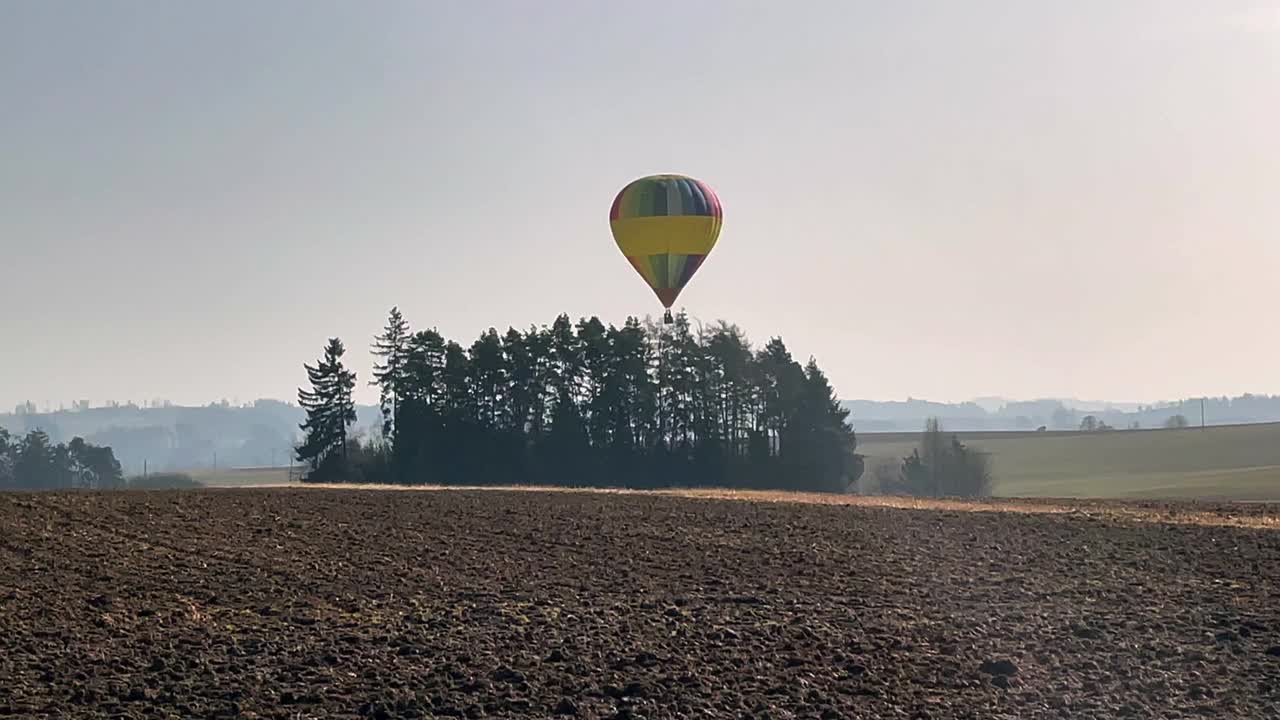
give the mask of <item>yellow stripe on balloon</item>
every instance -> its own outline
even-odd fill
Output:
[[[632,257],[659,254],[692,255],[707,255],[716,243],[721,221],[717,216],[652,216],[615,220],[610,223],[617,245],[624,255]]]

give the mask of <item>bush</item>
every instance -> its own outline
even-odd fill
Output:
[[[926,497],[985,497],[991,494],[992,476],[988,454],[962,444],[954,435],[947,442],[937,419],[929,419],[921,441],[921,447],[913,450],[912,455],[904,458],[896,478],[888,476],[888,472],[882,468],[878,472],[881,492]]]
[[[864,495],[876,495],[894,492],[900,483],[901,473],[901,460],[886,458],[877,458],[872,460],[867,470],[860,479],[858,485],[858,493]]]
[[[185,473],[158,473],[145,476],[136,476],[129,479],[127,485],[128,489],[147,490],[186,489],[200,488],[204,486]]]
[[[347,442],[347,453],[331,452],[302,475],[302,481],[309,483],[322,483],[341,484],[365,482],[361,464],[365,461],[358,439],[350,438]]]

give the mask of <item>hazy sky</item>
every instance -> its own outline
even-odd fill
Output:
[[[397,304],[416,327],[434,326],[467,345],[483,328],[549,322],[561,311],[619,322],[661,308],[610,238],[606,214],[617,190],[638,175],[669,171],[693,174],[718,189],[726,214],[719,245],[680,299],[693,317],[736,321],[757,343],[780,334],[799,358],[815,355],[844,397],[960,399],[987,394],[1153,400],[1199,394],[1280,391],[1280,4],[1160,0],[818,2],[525,0],[408,2],[10,0],[0,10],[0,403],[129,400],[291,399],[329,336],[343,338],[367,399],[368,343]]]

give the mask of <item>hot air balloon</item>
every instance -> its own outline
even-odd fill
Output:
[[[704,182],[679,174],[662,174],[639,178],[626,185],[615,198],[610,213],[610,226],[618,247],[654,292],[666,310],[664,322],[672,323],[670,308],[716,243],[722,223],[722,209],[716,193]]]

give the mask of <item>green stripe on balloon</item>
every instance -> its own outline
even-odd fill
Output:
[[[662,254],[649,256],[649,261],[653,272],[653,276],[659,288],[668,288],[672,286],[670,284],[668,255]]]

